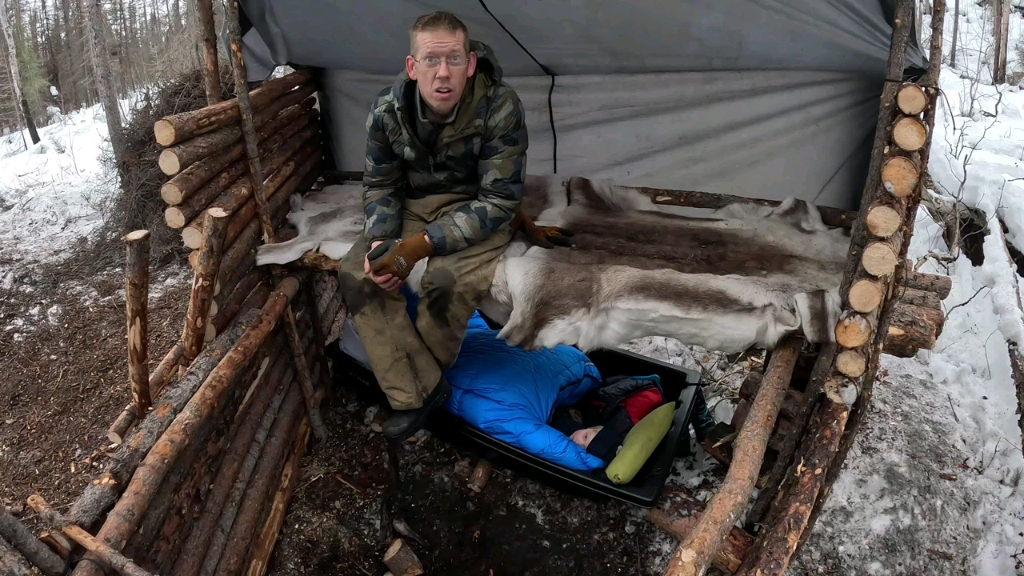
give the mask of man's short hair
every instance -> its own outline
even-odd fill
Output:
[[[410,50],[413,55],[416,51],[416,34],[420,32],[438,30],[444,30],[453,34],[462,32],[464,37],[464,48],[467,54],[469,53],[469,38],[467,26],[460,19],[450,12],[440,11],[436,11],[421,16],[415,21],[410,29]]]

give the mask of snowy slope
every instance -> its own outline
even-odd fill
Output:
[[[56,112],[54,122],[39,129],[40,143],[33,145],[26,132],[9,134],[0,138],[0,262],[11,261],[40,262],[60,258],[80,240],[94,231],[102,223],[101,204],[117,187],[115,176],[103,166],[102,157],[111,153],[103,108],[98,104],[63,116]],[[131,111],[134,98],[121,100],[122,111]]]

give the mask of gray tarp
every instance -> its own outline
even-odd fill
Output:
[[[892,0],[689,0],[684,2],[588,0],[490,0],[487,5],[497,19],[542,63],[557,75],[552,99],[559,174],[614,179],[620,184],[689,189],[775,199],[793,196],[820,204],[851,208],[859,196],[885,68],[891,31],[885,15]],[[362,170],[366,117],[373,95],[392,82],[409,50],[407,29],[416,16],[436,9],[451,10],[466,22],[472,36],[493,46],[508,81],[526,102],[530,135],[528,172],[549,175],[553,168],[548,96],[551,80],[475,0],[409,1],[243,0],[242,7],[255,26],[245,37],[251,80],[262,79],[273,62],[323,67],[335,160],[340,170]],[[924,66],[925,60],[913,41],[907,65]]]

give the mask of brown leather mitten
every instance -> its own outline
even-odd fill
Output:
[[[522,213],[520,209],[517,209],[511,224],[513,228],[520,230],[536,245],[549,249],[554,248],[556,245],[566,247],[574,247],[572,240],[573,233],[567,229],[553,226],[537,226],[532,219]]]
[[[411,237],[400,240],[389,239],[382,242],[367,254],[367,258],[373,273],[379,276],[390,274],[400,279],[405,280],[418,260],[431,256],[433,252],[432,246],[422,232]]]

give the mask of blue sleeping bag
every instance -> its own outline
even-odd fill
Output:
[[[604,463],[547,423],[555,408],[573,404],[601,383],[601,377],[595,365],[578,349],[565,345],[530,351],[508,345],[506,341],[497,337],[498,331],[490,328],[476,311],[470,320],[458,358],[444,374],[452,389],[446,408],[472,426],[495,438],[549,461],[574,470],[593,470],[603,467]],[[402,290],[407,297],[409,314],[415,323],[417,297],[403,286]]]

